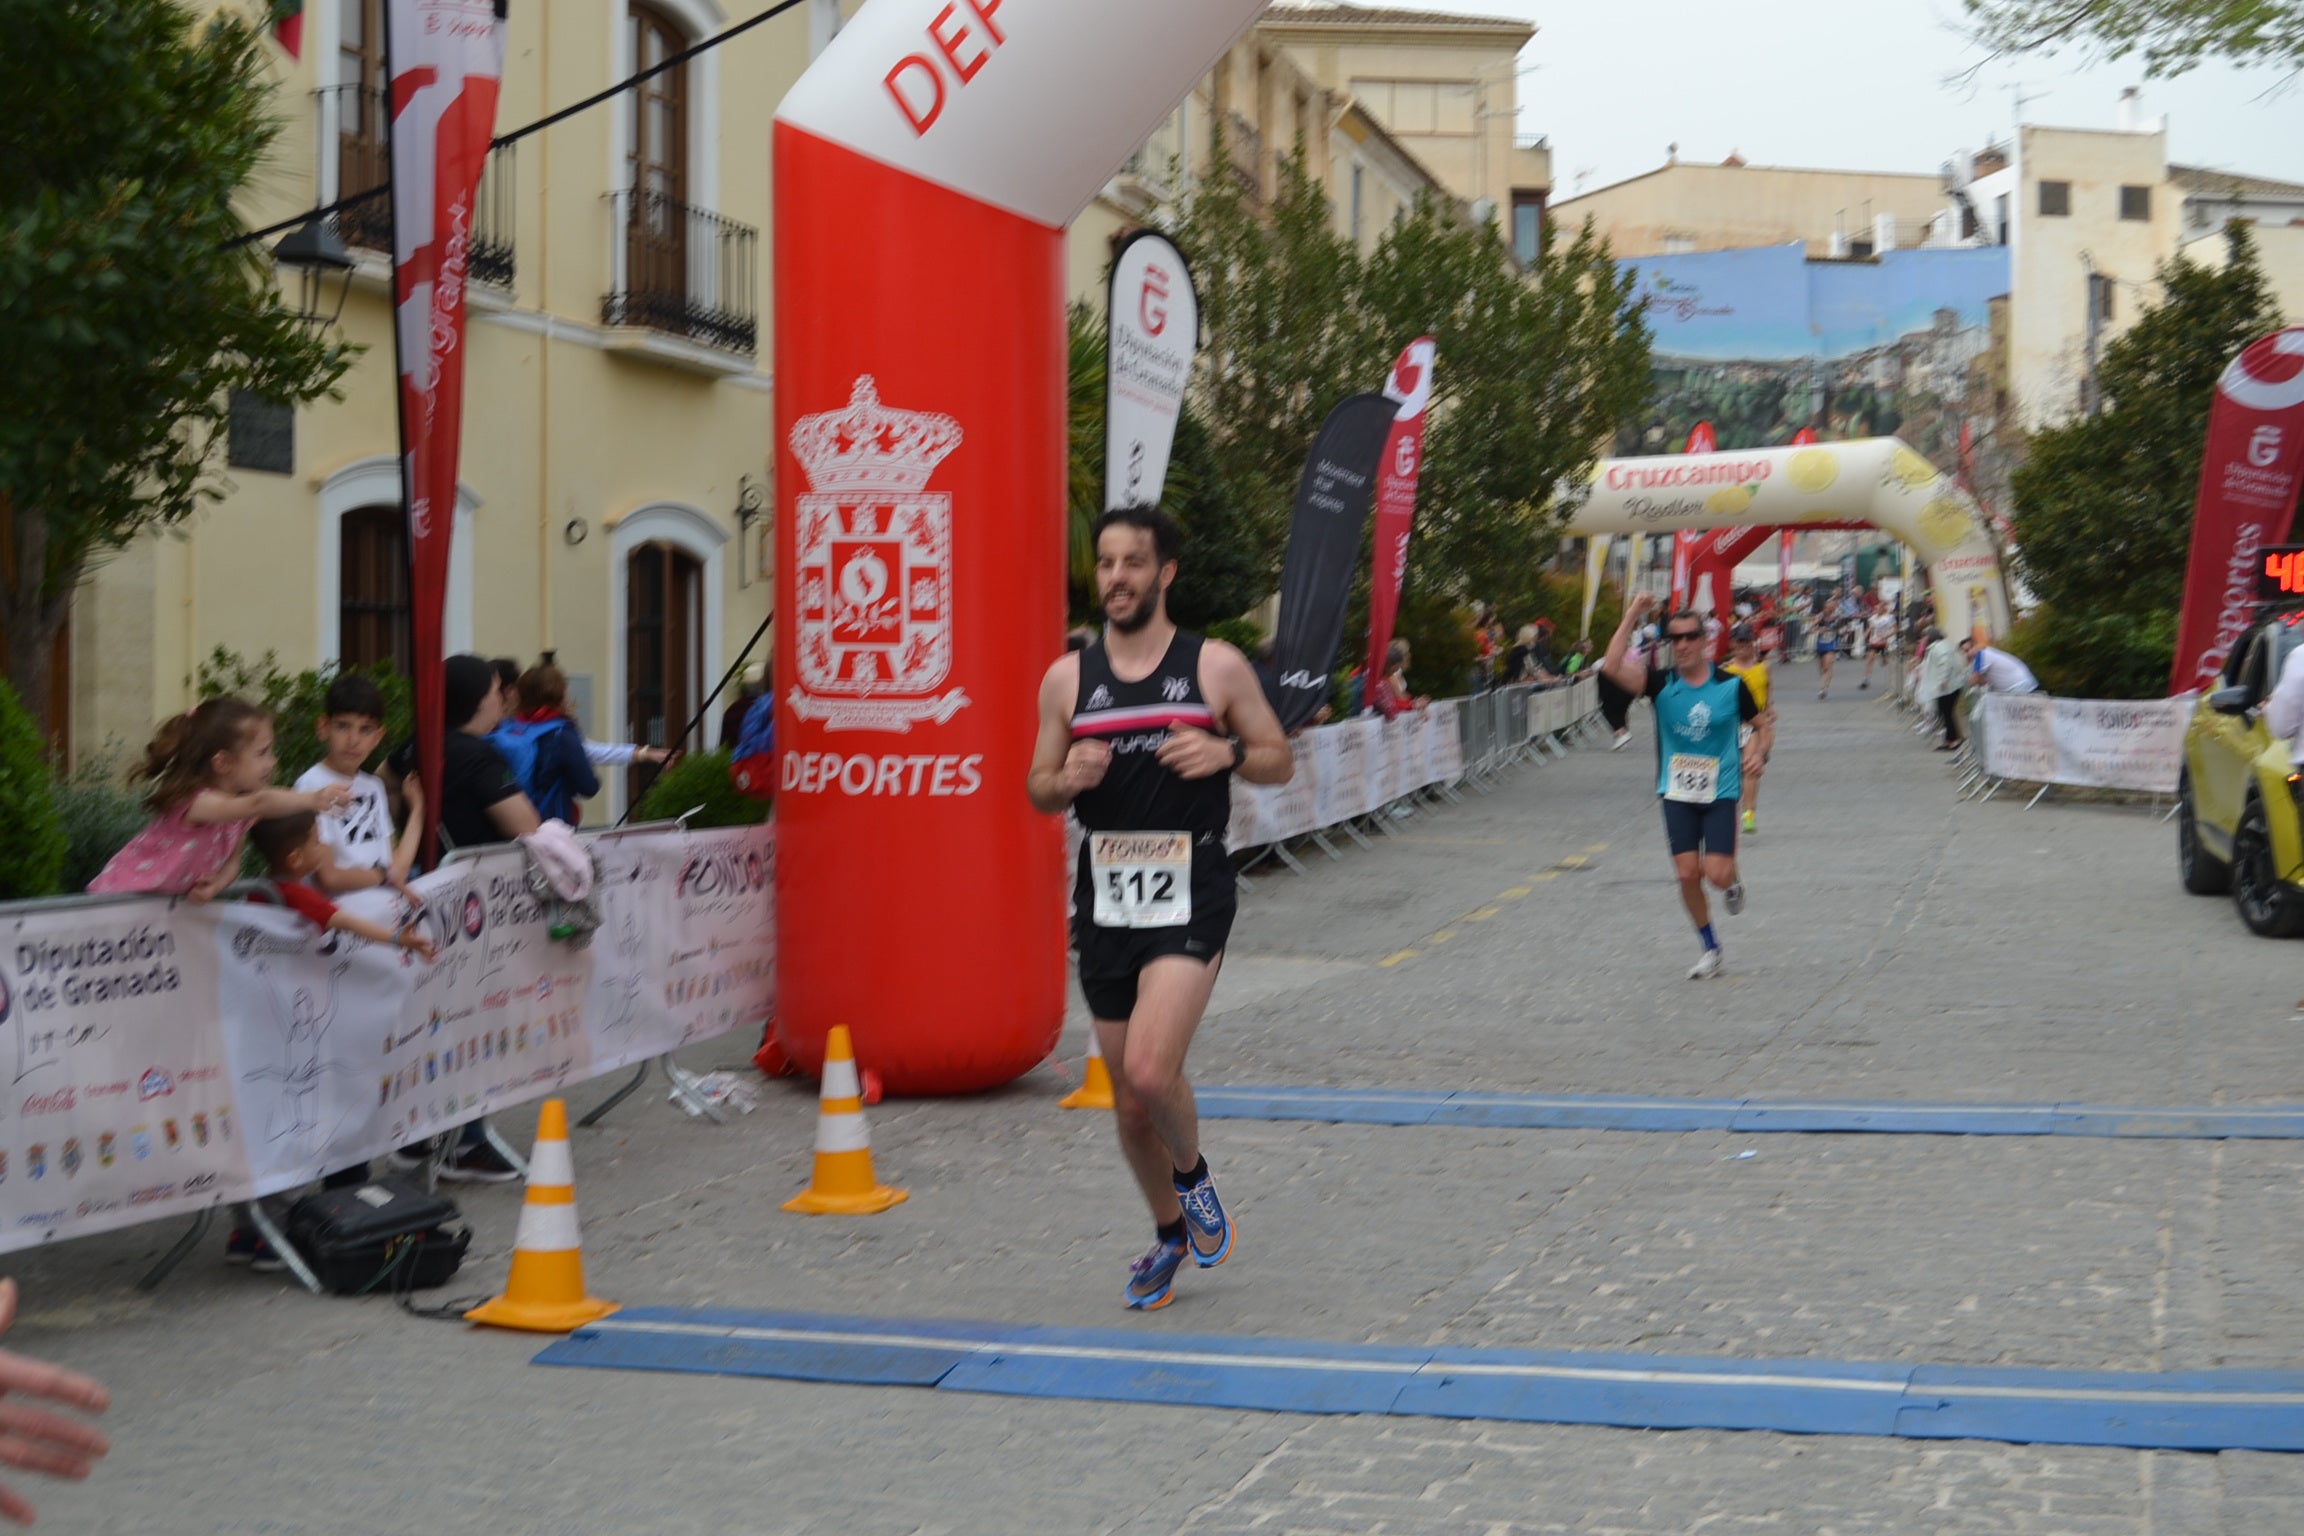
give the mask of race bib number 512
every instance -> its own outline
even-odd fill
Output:
[[[1098,927],[1139,929],[1183,926],[1191,922],[1191,834],[1179,832],[1099,832],[1091,834],[1089,847],[1094,895],[1093,920]]]

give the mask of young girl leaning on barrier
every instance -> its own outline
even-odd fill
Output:
[[[326,812],[341,804],[349,792],[341,785],[305,793],[272,786],[274,726],[269,712],[238,698],[214,698],[161,725],[131,779],[151,783],[147,803],[156,817],[113,857],[87,889],[96,894],[150,893],[183,896],[203,903],[220,893],[238,873],[242,843],[255,820],[303,811]]]

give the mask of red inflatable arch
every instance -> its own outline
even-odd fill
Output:
[[[1024,794],[1039,677],[1061,646],[1065,447],[1063,227],[1264,6],[1243,0],[872,0],[803,76],[779,109],[774,132],[778,779],[778,1044],[802,1071],[818,1072],[829,1027],[849,1025],[859,1061],[895,1093],[962,1093],[1011,1080],[1051,1052],[1065,1012],[1061,828],[1030,809]]]

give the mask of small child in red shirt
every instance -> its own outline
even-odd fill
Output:
[[[361,938],[415,952],[429,962],[436,958],[436,949],[431,939],[410,925],[396,931],[344,912],[306,880],[329,860],[319,834],[317,815],[309,810],[257,821],[249,832],[249,839],[273,873],[272,885],[280,903],[326,930],[345,932]]]

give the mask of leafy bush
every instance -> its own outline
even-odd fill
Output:
[[[0,680],[0,826],[7,830],[0,838],[0,900],[33,898],[54,894],[65,853],[65,842],[54,801],[42,733],[19,703],[13,689]]]
[[[275,718],[276,782],[288,785],[324,755],[317,728],[323,714],[326,692],[341,670],[336,663],[299,672],[283,671],[273,651],[252,660],[219,646],[199,667],[193,683],[200,699],[229,694],[267,708]],[[385,733],[378,757],[413,734],[412,685],[387,661],[364,668],[348,669],[372,678],[383,691],[386,705]]]
[[[687,824],[699,828],[757,825],[767,820],[773,803],[748,797],[736,791],[731,779],[732,753],[726,748],[714,752],[690,755],[664,769],[646,791],[630,819],[635,822],[672,820],[693,809],[700,808]]]
[[[84,761],[70,776],[53,784],[53,796],[65,845],[58,887],[64,893],[79,893],[149,820],[149,812],[140,796],[124,784],[125,765],[117,753]]]
[[[1410,644],[1408,679],[1412,693],[1435,698],[1460,697],[1468,691],[1479,651],[1472,633],[1472,615],[1444,597],[1411,589],[1405,596],[1395,635]]]
[[[1999,644],[2030,666],[2045,691],[2056,696],[2124,699],[2158,697],[2164,693],[2174,651],[2178,614],[2168,609],[2123,612],[2116,610],[2074,614],[2044,605],[2015,626]]]
[[[1210,638],[1222,640],[1232,645],[1253,660],[1257,646],[1265,637],[1261,628],[1248,618],[1222,619],[1207,625],[1205,633]]]

